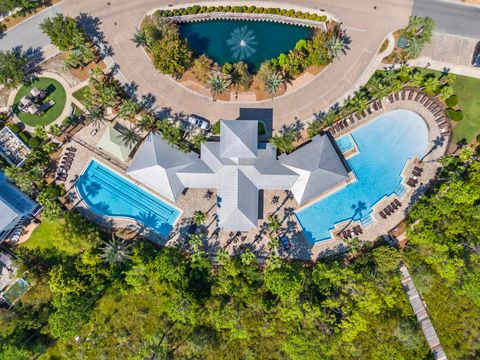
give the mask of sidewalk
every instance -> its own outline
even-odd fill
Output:
[[[450,70],[454,74],[466,76],[470,77],[479,78],[480,80],[480,68],[471,66],[457,65],[434,60],[429,57],[423,56],[419,58],[414,60],[409,60],[408,63],[410,66],[419,67],[425,67],[429,64],[431,64],[427,67],[436,70],[442,71],[446,68]]]

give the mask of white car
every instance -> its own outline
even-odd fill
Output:
[[[206,131],[210,130],[210,125],[209,121],[206,120],[201,118],[194,115],[190,115],[187,119],[187,122],[193,126],[201,129]]]

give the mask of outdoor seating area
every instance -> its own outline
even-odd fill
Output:
[[[381,101],[376,100],[369,104],[366,110],[352,114],[344,119],[340,120],[335,123],[330,127],[324,130],[329,133],[333,136],[338,136],[344,133],[349,130],[349,126],[354,124],[363,120],[375,112],[383,108]]]
[[[361,226],[360,225],[356,225],[351,228],[352,229],[347,229],[343,230],[340,232],[340,236],[344,239],[352,239],[353,237],[357,237],[364,232]]]
[[[66,152],[62,155],[61,164],[58,168],[57,172],[57,176],[56,180],[60,182],[65,182],[68,176],[68,172],[70,169],[74,159],[75,158],[76,148],[72,147],[68,147]]]
[[[402,203],[397,199],[395,199],[389,203],[384,209],[379,212],[380,216],[384,219],[391,215],[402,206]]]
[[[402,101],[409,100],[414,101],[420,104],[428,110],[434,117],[435,121],[439,128],[442,134],[447,133],[451,131],[451,126],[449,121],[445,114],[444,109],[438,102],[438,100],[427,94],[418,92],[417,90],[402,90],[402,91],[389,95],[387,99],[388,102],[393,103],[397,101]]]
[[[423,169],[417,166],[416,165],[412,171],[412,175],[414,175],[408,179],[407,184],[408,185],[413,188],[414,187],[417,185],[418,181],[418,177],[420,177],[423,171]]]
[[[0,130],[0,156],[6,160],[10,165],[15,166],[22,166],[24,162],[27,155],[30,151],[29,147],[25,144],[22,141],[7,125],[4,128]]]
[[[47,96],[46,90],[40,90],[35,87],[30,90],[30,94],[28,96],[24,96],[20,99],[18,107],[20,111],[24,113],[28,113],[34,115],[39,115],[41,114],[50,108],[55,105],[55,101],[51,100],[45,103],[41,103]]]

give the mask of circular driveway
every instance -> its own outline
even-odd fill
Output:
[[[100,28],[113,51],[113,58],[118,66],[125,81],[134,85],[140,95],[152,94],[158,107],[170,107],[174,112],[193,113],[203,116],[212,121],[238,118],[240,108],[273,108],[274,127],[276,131],[283,125],[292,123],[298,119],[310,119],[313,114],[327,109],[331,105],[340,100],[353,89],[366,81],[378,65],[376,59],[380,46],[389,33],[407,24],[413,5],[413,0],[325,0],[320,3],[315,0],[299,0],[290,6],[286,2],[269,3],[257,1],[243,2],[230,1],[216,2],[220,4],[254,4],[258,6],[271,6],[287,8],[297,5],[317,9],[322,9],[332,14],[341,22],[351,41],[347,55],[342,55],[310,82],[294,91],[273,99],[248,103],[216,101],[191,91],[179,85],[169,77],[161,74],[154,67],[141,48],[137,48],[131,39],[142,18],[152,9],[170,4],[179,5],[187,2],[179,0],[110,0],[110,2],[94,0],[66,0],[63,4],[63,12],[74,17],[84,12],[93,17],[98,17],[101,23]]]

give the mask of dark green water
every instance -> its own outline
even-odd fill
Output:
[[[183,37],[187,38],[190,46],[197,54],[205,54],[221,65],[227,62],[245,61],[252,70],[256,70],[263,61],[273,58],[292,49],[300,39],[310,38],[312,34],[312,28],[269,22],[231,20],[213,20],[203,22],[187,23],[180,25],[180,31]]]

